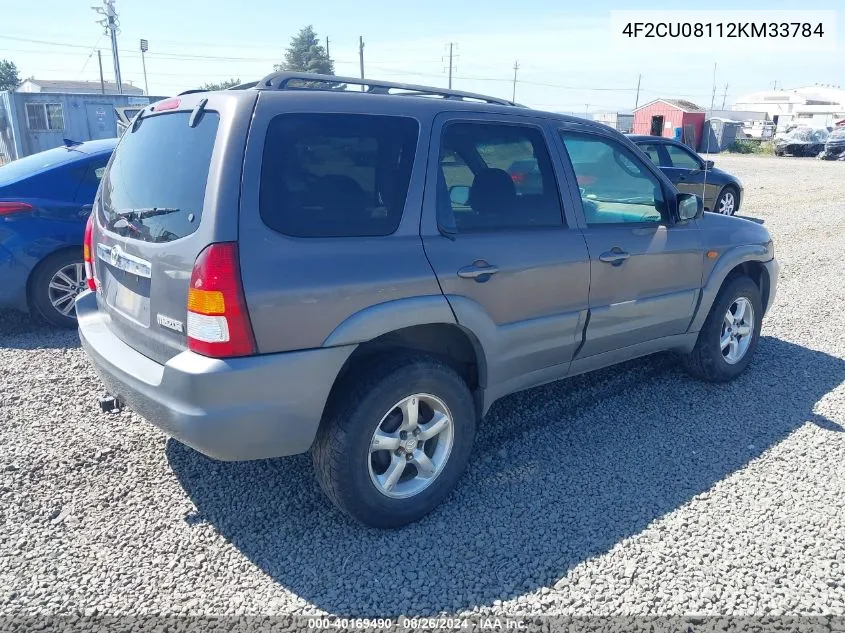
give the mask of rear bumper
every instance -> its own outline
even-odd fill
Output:
[[[205,357],[189,351],[182,352],[163,365],[139,353],[113,334],[108,325],[108,315],[98,311],[94,293],[86,292],[77,298],[76,308],[81,342],[110,395],[116,396],[136,412],[170,436],[210,457],[228,461],[278,457],[306,452],[313,442],[329,392],[339,371],[355,346],[338,347],[224,360]]]

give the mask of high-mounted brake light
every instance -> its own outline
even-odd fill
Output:
[[[0,202],[0,216],[5,216],[23,212],[29,212],[33,210],[32,205],[21,202]]]
[[[176,98],[166,99],[154,104],[153,105],[152,109],[157,112],[159,111],[177,109],[180,105],[180,100]]]
[[[240,274],[237,244],[233,242],[210,244],[198,256],[193,269],[187,299],[187,333],[189,349],[203,355],[218,358],[245,356],[256,354],[254,337],[244,297]]]
[[[93,223],[94,211],[89,215],[84,232],[83,256],[87,285],[90,290],[96,291],[97,286],[94,274],[93,263],[93,255],[94,251],[93,244]]]

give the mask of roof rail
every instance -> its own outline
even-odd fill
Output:
[[[394,94],[398,96],[434,96],[446,99],[472,101],[479,101],[491,104],[525,107],[508,100],[481,94],[428,86],[341,76],[281,71],[267,75],[256,84],[255,88],[259,90],[313,90],[340,91],[345,84],[357,85],[366,87],[365,93],[374,94]],[[402,91],[397,93],[392,93],[391,90]]]

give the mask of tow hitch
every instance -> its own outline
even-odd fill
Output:
[[[111,396],[99,398],[99,405],[102,413],[119,412],[124,408],[124,404],[119,398]]]

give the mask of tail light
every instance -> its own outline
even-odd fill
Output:
[[[511,178],[514,183],[519,186],[524,184],[526,180],[527,176],[525,173],[519,172],[515,172],[511,174]]]
[[[237,244],[232,242],[211,244],[199,254],[193,268],[188,295],[187,333],[189,349],[205,356],[220,358],[252,355],[256,353],[255,341],[245,301],[240,274]]]
[[[93,267],[93,224],[94,212],[89,215],[86,225],[84,234],[83,255],[87,283],[89,290],[96,291],[97,287]]]
[[[0,201],[0,217],[22,212],[31,212],[33,209],[32,205],[21,202],[4,202]]]

